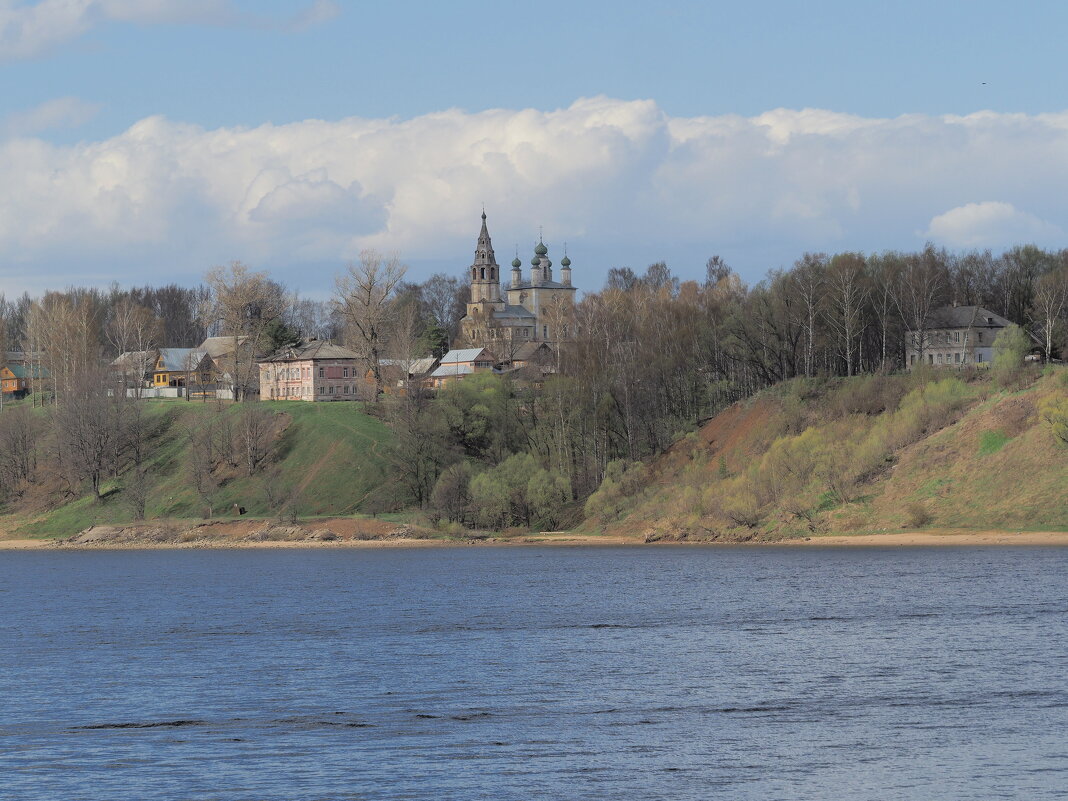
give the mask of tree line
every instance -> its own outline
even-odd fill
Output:
[[[719,257],[708,259],[704,281],[683,281],[661,261],[639,273],[625,267],[611,269],[601,290],[586,294],[570,313],[570,340],[557,344],[559,369],[534,392],[495,376],[474,376],[441,391],[433,398],[413,396],[393,403],[390,412],[397,437],[394,456],[404,503],[416,503],[451,521],[495,527],[528,524],[543,509],[540,525],[558,525],[563,493],[575,509],[607,479],[621,486],[631,466],[665,450],[672,442],[730,404],[771,385],[800,376],[845,376],[892,371],[904,367],[908,331],[926,331],[937,308],[952,304],[982,306],[1021,326],[1023,353],[1029,343],[1056,359],[1068,346],[1068,251],[1050,252],[1024,245],[996,256],[989,252],[952,253],[929,245],[919,252],[805,254],[788,268],[774,270],[750,287]],[[531,456],[536,467],[516,471],[516,455]],[[548,473],[532,488],[529,479],[540,469]]]
[[[368,407],[387,418],[396,434],[389,454],[395,480],[374,504],[380,507],[415,505],[454,523],[495,527],[560,524],[608,479],[624,487],[633,465],[657,453],[724,407],[777,382],[800,376],[841,376],[890,371],[904,366],[907,330],[923,330],[935,309],[951,303],[983,306],[1024,327],[1047,357],[1058,357],[1067,349],[1068,250],[1053,252],[1023,245],[998,255],[987,252],[955,253],[929,246],[917,252],[807,254],[749,287],[720,257],[709,258],[702,280],[683,280],[661,261],[639,273],[625,266],[611,269],[604,285],[564,311],[569,339],[555,344],[555,373],[526,382],[490,374],[472,376],[434,394],[419,384]],[[72,289],[0,302],[0,331],[5,349],[22,349],[47,370],[51,412],[46,418],[7,419],[0,429],[0,444],[23,455],[5,465],[4,487],[13,488],[34,474],[32,439],[50,442],[48,452],[69,462],[62,492],[81,486],[99,493],[102,477],[125,472],[136,486],[143,438],[138,407],[113,390],[104,365],[120,352],[195,346],[206,336],[244,338],[252,344],[228,368],[234,375],[255,370],[255,357],[310,337],[336,340],[358,351],[375,379],[374,401],[383,397],[382,361],[439,354],[456,342],[468,286],[457,277],[439,274],[412,284],[398,259],[368,251],[338,274],[332,298],[304,299],[264,273],[237,262],[210,270],[199,287]],[[230,447],[210,449],[204,440],[193,449],[207,464],[233,460]],[[256,430],[263,422],[249,419],[245,428]]]

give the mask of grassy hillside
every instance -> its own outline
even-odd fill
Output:
[[[680,441],[650,467],[616,467],[612,479],[588,502],[586,527],[612,532],[641,531],[651,538],[748,540],[930,528],[1045,530],[1068,530],[1068,448],[1057,439],[1039,411],[1049,399],[1068,399],[1068,371],[1060,369],[1012,390],[1001,389],[986,374],[933,374],[791,381],[736,405]]]
[[[273,412],[270,452],[266,464],[250,477],[242,463],[235,467],[223,463],[212,472],[218,487],[211,499],[215,515],[228,515],[234,503],[245,508],[249,516],[275,515],[280,503],[287,503],[300,516],[350,515],[368,507],[368,500],[384,481],[383,446],[390,440],[390,430],[355,403],[321,404],[266,402],[258,405]],[[206,510],[191,481],[189,430],[194,426],[228,420],[235,425],[240,407],[170,401],[149,401],[143,407],[152,429],[148,470],[149,485],[146,518],[201,518]],[[48,482],[9,507],[0,518],[0,530],[11,536],[67,536],[95,524],[129,522],[132,516],[127,487],[129,473],[106,482],[101,501],[87,494],[74,497],[59,491],[55,482]]]

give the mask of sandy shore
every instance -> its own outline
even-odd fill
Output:
[[[919,532],[898,532],[881,534],[829,535],[775,542],[743,543],[687,542],[662,541],[648,544],[636,537],[592,535],[561,532],[514,537],[470,540],[416,539],[406,538],[322,541],[249,541],[225,538],[196,540],[178,543],[109,543],[69,544],[53,539],[0,539],[0,550],[48,550],[237,549],[262,549],[347,548],[366,549],[451,547],[596,546],[691,547],[857,547],[982,546],[1068,546],[1068,532],[969,531],[953,530],[934,530]]]

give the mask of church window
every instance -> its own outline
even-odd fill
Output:
[[[490,270],[490,278],[492,279],[496,279],[496,268],[491,267]]]
[[[473,280],[477,279],[477,268],[472,267],[472,278]]]
[[[548,329],[547,325],[543,325],[543,337],[544,339],[548,339]]]
[[[485,267],[481,268],[481,278],[484,279],[485,279],[486,275],[485,274]]]

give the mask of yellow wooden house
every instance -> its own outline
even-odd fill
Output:
[[[170,387],[183,387],[187,385],[204,386],[212,382],[213,363],[206,351],[190,348],[161,348],[152,372],[152,386],[157,388]]]

